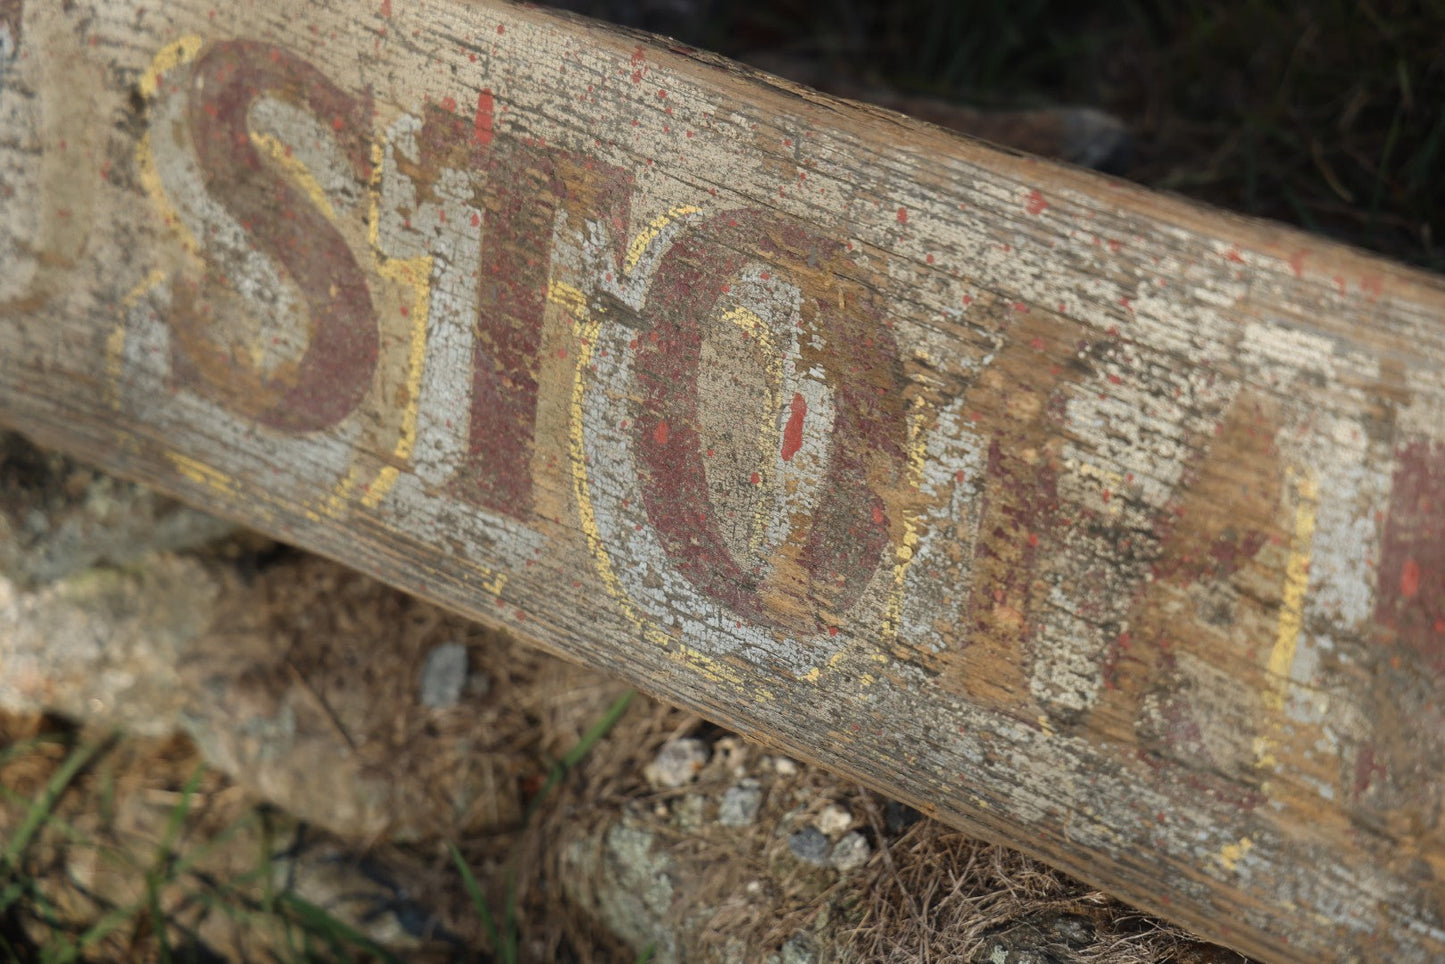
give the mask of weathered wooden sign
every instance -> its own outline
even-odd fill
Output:
[[[1441,812],[1445,726],[1445,286],[1435,279],[1300,234],[1213,213],[1084,173],[1011,156],[890,114],[832,100],[688,51],[535,10],[457,2],[270,0],[226,6],[0,0],[0,419],[39,437],[531,638],[1057,864],[1211,937],[1271,960],[1435,960],[1444,955]]]

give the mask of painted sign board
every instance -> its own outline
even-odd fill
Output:
[[[644,688],[1037,855],[1215,939],[1272,960],[1435,960],[1445,953],[1440,815],[1445,727],[1445,283],[1312,237],[1203,210],[1089,174],[1006,154],[897,116],[834,100],[693,52],[537,10],[463,2],[135,4],[0,0],[0,419],[40,438],[639,683]]]

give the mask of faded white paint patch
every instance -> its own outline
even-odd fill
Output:
[[[1306,373],[1332,380],[1336,377],[1333,340],[1301,329],[1286,327],[1282,323],[1269,324],[1250,322],[1245,325],[1240,350],[1241,358],[1252,367],[1256,375],[1266,387],[1277,390],[1293,383]]]
[[[899,640],[937,653],[964,645],[968,622],[966,616],[972,585],[972,566],[986,459],[986,442],[969,428],[963,398],[956,398],[940,410],[925,442],[925,454],[919,486],[919,503],[924,507],[917,520],[918,545],[904,575],[899,616]]]

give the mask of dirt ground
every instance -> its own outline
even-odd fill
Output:
[[[74,748],[98,740],[102,747],[64,793],[24,861],[36,889],[29,905],[11,909],[5,938],[24,955],[55,941],[76,940],[103,919],[143,900],[159,851],[169,868],[203,855],[158,889],[171,945],[204,950],[207,960],[291,960],[264,914],[267,886],[303,897],[406,960],[488,959],[489,941],[445,847],[455,841],[497,909],[514,906],[519,961],[633,961],[650,947],[655,961],[1235,961],[1239,957],[1206,945],[1012,851],[979,843],[876,795],[639,695],[560,783],[545,793],[550,769],[629,692],[625,686],[452,616],[324,560],[249,539],[204,550],[196,558],[236,581],[223,596],[206,631],[188,650],[180,724],[191,736],[108,737],[104,729],[34,714],[3,717],[4,744],[49,733],[54,738],[0,768],[0,834],[11,836]],[[154,923],[141,913],[91,948],[91,960],[160,960]],[[427,661],[461,644],[465,673],[440,699],[427,689]],[[207,759],[183,816],[176,810],[202,758]]]

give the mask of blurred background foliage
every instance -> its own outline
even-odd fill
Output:
[[[998,108],[1077,103],[1102,108],[1126,122],[1132,139],[1125,176],[1157,189],[1174,191],[1246,214],[1281,220],[1436,271],[1445,271],[1445,0],[1208,0],[1081,2],[1064,0],[578,0],[560,0],[561,5],[601,19],[673,36],[686,43],[775,69],[780,56],[809,65],[810,77],[835,76],[840,87],[860,84]]]

